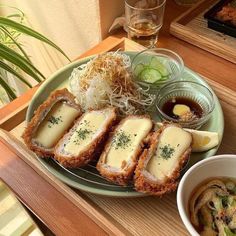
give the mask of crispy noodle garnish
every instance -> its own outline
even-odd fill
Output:
[[[136,114],[145,113],[145,110],[153,104],[155,96],[148,93],[132,80],[132,75],[129,70],[131,64],[130,57],[124,54],[117,52],[107,52],[109,53],[104,53],[97,56],[91,60],[86,64],[81,65],[74,69],[69,79],[70,80],[69,89],[76,97],[77,102],[79,103],[84,111],[91,109],[99,109],[109,105],[113,106],[118,108],[121,115]]]

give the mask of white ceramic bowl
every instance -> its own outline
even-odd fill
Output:
[[[191,235],[194,236],[200,235],[198,233],[192,225],[190,220],[188,208],[189,199],[195,187],[205,180],[209,178],[216,177],[229,177],[236,178],[236,155],[220,155],[216,156],[210,157],[199,162],[193,166],[185,173],[180,182],[177,192],[177,202],[179,213],[184,224]]]

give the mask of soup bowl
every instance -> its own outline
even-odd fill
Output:
[[[177,204],[180,216],[185,226],[189,232],[193,236],[197,236],[200,234],[196,230],[191,223],[190,219],[189,210],[189,201],[194,189],[205,180],[216,177],[225,177],[236,178],[236,155],[220,155],[216,156],[210,157],[199,162],[193,166],[185,173],[180,182],[177,192]]]

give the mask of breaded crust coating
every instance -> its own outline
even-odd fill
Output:
[[[64,101],[70,106],[78,110],[79,112],[79,116],[82,114],[80,106],[74,102],[75,97],[66,89],[60,89],[62,90],[57,90],[51,93],[47,100],[40,105],[34,113],[34,115],[30,122],[28,123],[26,128],[22,136],[23,139],[28,148],[33,151],[41,157],[50,157],[54,155],[53,150],[54,152],[54,147],[50,148],[43,147],[43,146],[38,143],[34,142],[33,138],[39,126],[44,119],[50,111],[52,108],[57,102]],[[72,122],[71,127],[73,124]]]
[[[76,122],[69,132],[63,136],[56,146],[54,152],[54,157],[59,163],[65,167],[72,168],[76,168],[87,165],[90,162],[98,157],[104,148],[105,142],[107,140],[109,131],[111,130],[117,118],[117,113],[115,108],[111,108],[112,111],[110,116],[106,123],[105,127],[101,131],[97,137],[88,145],[86,149],[82,151],[79,155],[69,155],[64,153],[63,150],[63,144],[64,146],[66,140],[71,136],[73,132],[75,132],[76,128],[81,120],[83,119],[83,117],[86,113],[81,116]]]
[[[181,156],[179,159],[178,165],[170,176],[166,176],[162,181],[151,178],[145,173],[145,170],[149,161],[155,154],[160,137],[163,131],[167,128],[169,124],[166,124],[163,126],[158,130],[153,133],[150,139],[150,146],[149,148],[144,150],[138,162],[135,172],[134,180],[135,188],[137,191],[147,193],[152,195],[161,196],[166,193],[173,192],[171,191],[177,190],[176,189],[178,185],[178,179],[180,175],[180,172],[184,165],[188,159],[191,153],[191,146],[185,150],[185,151]],[[174,125],[177,126],[179,125]]]

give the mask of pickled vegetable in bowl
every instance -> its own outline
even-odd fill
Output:
[[[174,52],[167,49],[158,48],[156,49],[148,49],[141,52],[136,55],[133,60],[131,65],[133,74],[136,81],[142,85],[154,89],[159,87],[159,86],[172,81],[181,77],[184,67],[183,61],[179,55]]]
[[[134,71],[134,75],[141,81],[149,83],[154,83],[167,80],[170,79],[171,70],[169,67],[168,63],[165,63],[161,61],[161,60],[154,56],[153,56],[148,64],[141,63],[135,66]]]

